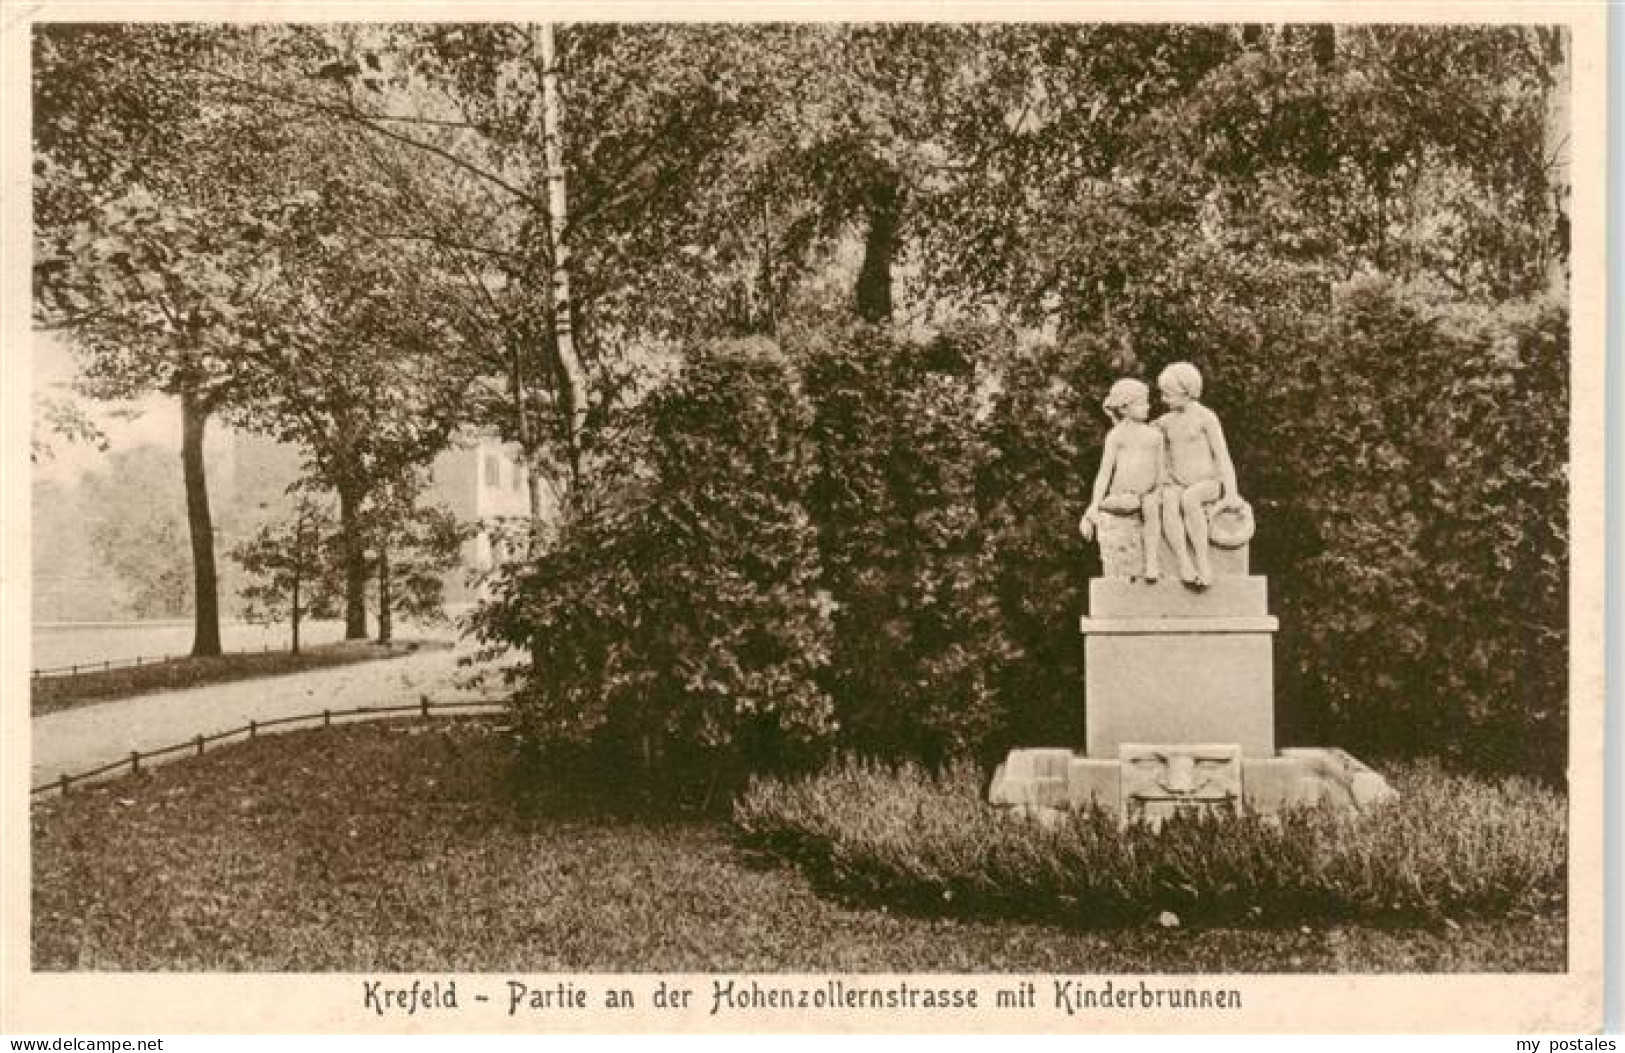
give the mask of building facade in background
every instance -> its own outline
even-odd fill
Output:
[[[35,624],[138,621],[153,617],[136,601],[146,583],[141,568],[173,578],[177,568],[141,565],[124,573],[105,551],[111,522],[149,522],[154,535],[172,538],[162,550],[182,567],[180,588],[189,595],[190,575],[179,450],[149,441],[101,456],[78,475],[35,479],[33,504],[32,620]],[[444,578],[448,603],[466,603],[479,597],[489,573],[520,550],[513,540],[526,534],[530,512],[529,484],[515,445],[472,434],[435,458],[420,505],[443,507],[477,530],[463,545],[461,565]],[[302,451],[261,436],[223,431],[207,450],[207,476],[214,521],[222,608],[230,618],[236,614],[239,571],[229,553],[265,524],[290,514],[294,500],[289,488],[302,476]],[[145,486],[110,486],[104,481],[128,470],[137,462],[151,478]],[[540,506],[549,517],[557,510],[554,495],[544,489]],[[181,598],[188,612],[190,597]]]

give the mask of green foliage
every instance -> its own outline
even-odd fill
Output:
[[[1352,918],[1413,921],[1551,910],[1564,899],[1566,807],[1562,797],[1518,780],[1488,783],[1417,765],[1396,774],[1398,798],[1359,813],[1323,808],[1288,812],[1276,822],[1255,816],[1175,817],[1156,830],[1095,810],[1071,814],[1052,826],[1020,819],[986,803],[978,767],[957,761],[936,773],[912,764],[894,767],[847,758],[815,776],[797,781],[757,779],[735,804],[734,822],[742,841],[798,863],[822,886],[868,903],[884,903],[916,911],[972,916],[1014,916],[1085,926],[1141,922],[1171,910],[1183,921],[1216,922],[1246,919],[1270,923]]]
[[[110,446],[105,434],[79,403],[68,397],[43,395],[36,391],[32,396],[30,463],[34,465],[49,463],[55,458],[52,435],[70,443],[91,445],[104,453]]]
[[[178,396],[183,406],[183,474],[193,565],[194,654],[215,655],[220,649],[214,538],[203,465],[203,434],[209,418],[229,405],[251,420],[256,402],[254,359],[276,351],[282,334],[261,324],[269,316],[292,324],[295,314],[271,306],[280,272],[276,255],[268,249],[287,213],[300,207],[283,147],[305,133],[267,108],[224,96],[218,79],[242,57],[239,49],[253,33],[221,26],[95,25],[33,26],[35,128],[33,313],[36,324],[65,329],[80,361],[81,383],[89,394],[119,398],[155,391]]]
[[[209,72],[228,67],[243,35],[221,27],[59,24],[33,27],[36,161],[33,190],[35,213],[34,314],[36,322],[67,329],[89,386],[100,396],[127,397],[149,389],[207,399],[212,403],[243,394],[242,359],[261,335],[246,317],[277,276],[276,261],[265,245],[293,201],[278,155],[295,131],[268,112],[224,97],[212,84]]]
[[[826,678],[838,712],[843,743],[877,755],[934,758],[982,748],[1006,721],[996,691],[999,676],[1016,653],[1001,624],[990,552],[977,498],[978,475],[992,453],[980,434],[975,376],[948,338],[927,346],[904,344],[881,329],[857,328],[813,335],[799,351],[814,412],[810,435],[818,465],[809,500],[827,585],[837,602],[834,656]]]
[[[1485,309],[1437,299],[1427,291],[1374,282],[1346,288],[1323,352],[1308,350],[1282,362],[1281,393],[1305,408],[1296,422],[1258,436],[1280,459],[1276,469],[1295,489],[1277,494],[1290,520],[1306,527],[1305,549],[1270,569],[1284,620],[1295,628],[1284,642],[1289,692],[1323,717],[1316,730],[1336,741],[1388,753],[1409,752],[1417,743],[1483,767],[1562,778],[1567,729],[1568,321],[1562,306],[1539,301]]]
[[[1283,741],[1327,741],[1375,752],[1443,750],[1480,765],[1560,777],[1565,759],[1567,318],[1533,296],[1562,282],[1562,209],[1561,32],[1533,27],[1110,25],[895,26],[575,25],[561,30],[575,327],[594,381],[584,450],[566,421],[548,285],[553,260],[539,146],[536,35],[508,25],[38,28],[35,43],[37,318],[71,326],[98,385],[181,391],[196,425],[216,411],[303,442],[323,479],[341,491],[352,612],[361,611],[367,520],[394,486],[471,416],[521,440],[529,463],[603,468],[561,528],[561,542],[491,616],[493,637],[549,651],[530,683],[537,740],[594,740],[673,772],[678,742],[730,764],[779,753],[746,733],[931,758],[1075,735],[1083,660],[1074,624],[1094,558],[1073,531],[1104,422],[1094,407],[1111,379],[1190,359],[1205,371],[1261,529],[1252,553],[1283,622],[1277,650]],[[635,361],[740,332],[771,332],[797,363],[773,381],[796,393],[773,425],[784,464],[726,427],[739,407],[695,380],[723,368],[709,359],[649,400]],[[951,327],[933,343],[808,322],[803,307],[887,317],[912,323],[994,317],[1045,339]],[[681,610],[697,594],[718,611]]]
[[[991,36],[979,52],[983,91],[954,98],[981,119],[947,125],[971,133],[948,155],[972,159],[952,175],[953,188],[917,202],[926,285],[942,295],[992,300],[1015,319],[1140,338],[1138,319],[1169,299],[1200,295],[1222,304],[1229,282],[1205,289],[1191,285],[1192,262],[1214,254],[1239,273],[1268,274],[1319,288],[1373,270],[1408,280],[1427,275],[1448,283],[1462,298],[1488,300],[1529,296],[1547,280],[1549,266],[1566,255],[1558,182],[1546,165],[1566,132],[1549,121],[1556,69],[1548,33],[1528,27],[1255,26],[1016,26]],[[1266,311],[1279,299],[1250,296],[1231,301],[1235,309]]]
[[[473,536],[477,526],[461,521],[445,506],[418,506],[414,487],[391,489],[369,514],[371,541],[384,562],[375,561],[381,579],[387,570],[387,584],[381,581],[380,605],[387,602],[391,612],[422,623],[445,621],[445,577],[461,567],[461,546]]]
[[[832,733],[831,706],[815,678],[830,657],[831,615],[828,596],[820,590],[813,527],[804,508],[813,465],[806,437],[809,409],[794,374],[771,343],[755,342],[717,344],[699,351],[680,377],[638,407],[635,435],[620,449],[621,459],[604,468],[601,492],[587,496],[561,527],[557,544],[508,578],[498,602],[483,611],[479,625],[485,638],[525,648],[531,657],[514,704],[519,731],[534,746],[570,744],[590,749],[617,783],[659,787],[693,799],[752,770],[784,766]]]
[[[1065,345],[1044,341],[1019,341],[1007,338],[987,341],[977,356],[996,383],[980,433],[994,454],[982,468],[978,483],[989,555],[996,575],[993,585],[1003,626],[1021,653],[1000,674],[997,688],[1008,718],[1004,728],[977,754],[987,761],[1015,745],[1074,741],[1080,734],[1084,652],[1076,621],[1087,605],[1087,578],[1100,572],[1095,546],[1081,543],[1075,524],[1088,499],[1093,466],[1086,463],[1086,450],[1096,453],[1110,421],[1099,410],[1101,395],[1114,377],[1110,365],[1118,349],[1084,339]]]
[[[244,617],[253,622],[276,623],[286,619],[292,623],[294,649],[297,653],[300,621],[308,617],[333,616],[342,593],[342,574],[335,558],[334,524],[330,509],[302,494],[289,515],[262,525],[251,537],[234,547],[230,554],[249,578],[237,591],[245,603]]]

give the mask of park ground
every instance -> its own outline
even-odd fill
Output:
[[[342,726],[265,738],[34,804],[33,959],[40,970],[325,971],[411,970],[644,971],[1236,972],[1241,973],[1558,971],[1565,967],[1565,925],[1562,916],[1528,916],[1411,927],[1341,924],[1209,928],[1165,925],[1166,918],[1095,932],[1006,921],[918,916],[848,903],[820,893],[798,872],[741,846],[725,821],[612,809],[561,786],[521,787],[512,780],[512,743],[499,722],[434,720]]]
[[[439,703],[500,698],[501,685],[476,679],[466,662],[474,653],[474,645],[464,642],[451,646],[448,638],[420,640],[420,646],[381,651],[377,645],[361,643],[314,649],[310,665],[294,662],[301,671],[225,682],[203,682],[196,686],[117,699],[85,700],[32,718],[31,785],[37,786],[129,757],[132,751],[148,752],[248,725],[347,708],[415,704],[426,698]],[[219,672],[243,672],[238,666],[268,660],[251,654],[222,660],[182,660],[190,665],[220,663]],[[285,667],[290,662],[286,654],[270,657]],[[394,656],[373,661],[381,653]]]

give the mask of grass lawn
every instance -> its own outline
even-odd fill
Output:
[[[506,971],[1200,972],[1376,972],[1559,971],[1566,967],[1564,920],[1557,916],[1508,919],[1430,930],[1360,927],[1163,929],[1152,923],[1104,932],[905,916],[847,906],[817,896],[802,876],[740,849],[722,821],[627,818],[554,794],[515,801],[509,782],[508,736],[488,722],[404,721],[333,727],[266,738],[33,805],[33,963],[37,970]]]
[[[215,658],[177,658],[106,670],[89,671],[77,674],[31,679],[31,712],[36,716],[91,703],[210,684],[296,673],[313,669],[410,654],[423,648],[450,647],[446,642],[396,641],[386,646],[365,640],[303,647],[297,656],[284,651],[235,653]]]

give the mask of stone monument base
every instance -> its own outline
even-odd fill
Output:
[[[1116,758],[1091,758],[1067,748],[1025,748],[1012,750],[996,771],[989,792],[990,803],[1044,816],[1096,806],[1129,820],[1146,819],[1156,822],[1177,810],[1194,809],[1274,814],[1291,807],[1325,804],[1359,810],[1396,795],[1382,776],[1341,749],[1327,747],[1282,749],[1273,757],[1246,756],[1235,744],[1197,745],[1124,744]]]

